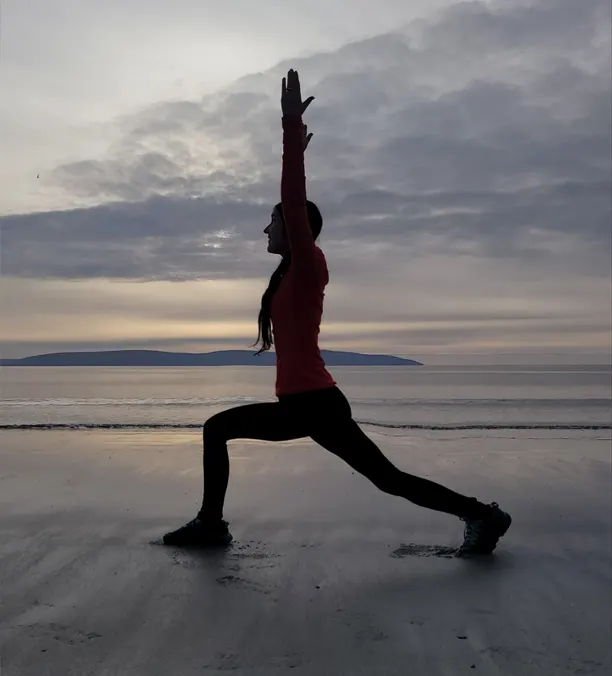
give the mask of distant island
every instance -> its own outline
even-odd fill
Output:
[[[128,366],[133,367],[166,366],[180,367],[193,366],[274,366],[276,362],[275,352],[267,352],[256,357],[252,351],[240,350],[217,351],[208,353],[179,353],[149,350],[119,350],[115,351],[69,352],[47,354],[16,359],[0,359],[0,366]],[[322,350],[321,355],[328,366],[419,366],[424,365],[417,361],[386,355],[376,355],[347,352]]]

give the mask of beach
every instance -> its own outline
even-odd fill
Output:
[[[160,536],[194,516],[201,499],[201,438],[198,430],[5,430],[0,433],[0,660],[2,676],[176,676],[238,674],[316,676],[509,674],[609,674],[611,614],[610,534],[611,530],[609,430],[590,437],[526,432],[482,436],[456,432],[395,436],[366,431],[402,470],[426,477],[510,511],[515,521],[493,556],[467,560],[454,558],[448,551],[461,543],[463,523],[454,517],[429,511],[380,492],[339,460],[307,440],[275,444],[240,441],[230,443],[231,475],[225,513],[236,541],[228,548],[214,551],[180,550],[160,545]]]

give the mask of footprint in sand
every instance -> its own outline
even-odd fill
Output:
[[[410,544],[403,544],[389,555],[395,558],[402,558],[408,556],[427,557],[454,558],[457,551],[457,549],[452,547],[435,545],[421,545],[412,543]]]
[[[93,639],[101,638],[101,635],[95,632],[86,632],[63,625],[51,622],[47,624],[37,623],[20,627],[26,631],[29,638],[40,640],[50,638],[61,643],[68,645],[72,645],[85,643]]]

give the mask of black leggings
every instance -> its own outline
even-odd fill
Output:
[[[229,459],[226,442],[233,439],[252,439],[278,442],[308,437],[346,462],[384,492],[402,497],[420,506],[462,517],[475,518],[483,512],[484,506],[475,499],[466,497],[431,481],[402,472],[392,464],[353,419],[350,404],[337,386],[327,389],[279,397],[279,402],[252,404],[228,409],[213,416],[204,424],[203,433],[204,459],[204,498],[199,517],[214,519],[222,518],[224,501],[229,477]]]

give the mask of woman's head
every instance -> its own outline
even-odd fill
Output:
[[[289,243],[283,214],[282,203],[278,203],[274,208],[271,215],[271,220],[268,226],[264,229],[264,233],[268,235],[268,252],[278,254],[284,257],[289,254]],[[306,205],[310,229],[313,236],[313,240],[317,240],[322,228],[322,219],[321,214],[317,206],[312,201],[307,201]]]
[[[282,204],[278,203],[273,209],[270,224],[263,230],[268,236],[268,252],[282,255],[281,262],[270,278],[269,284],[263,295],[258,320],[258,337],[254,347],[261,341],[262,345],[257,354],[269,350],[273,342],[270,312],[271,301],[291,263],[291,254],[283,215]],[[307,201],[306,205],[310,229],[314,240],[317,239],[322,229],[322,216],[317,206],[312,201]]]

